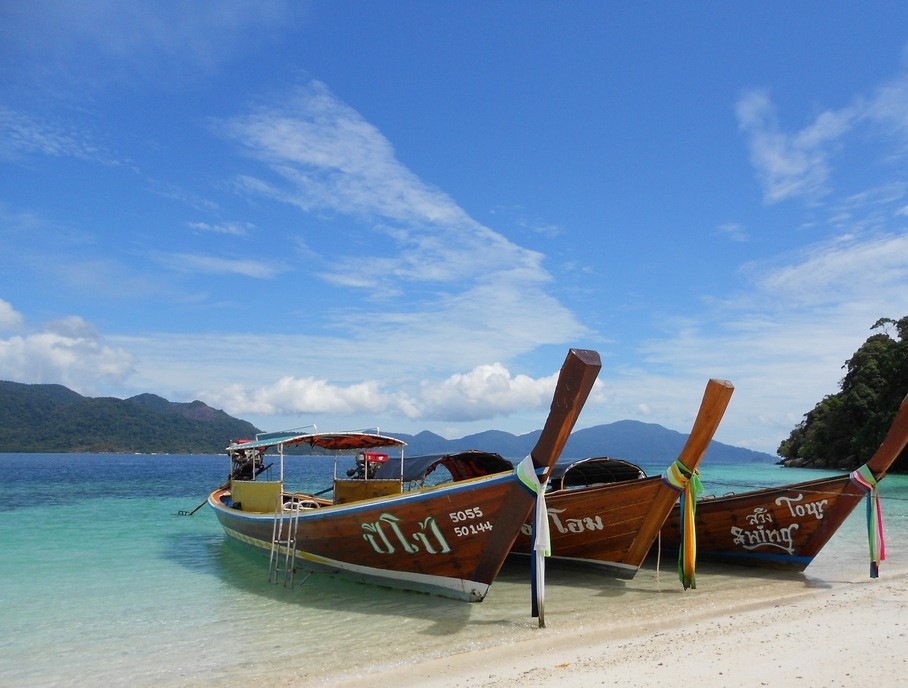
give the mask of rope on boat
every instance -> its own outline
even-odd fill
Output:
[[[695,569],[696,565],[696,528],[695,523],[696,503],[698,495],[702,493],[703,487],[697,471],[692,471],[678,459],[662,474],[663,483],[680,492],[680,507],[681,545],[679,549],[678,566],[678,573],[684,589],[696,589]]]
[[[539,627],[544,629],[544,601],[545,557],[551,556],[551,543],[545,496],[545,483],[539,480],[531,455],[527,455],[515,468],[515,472],[518,478],[525,487],[535,494],[536,498],[534,509],[532,541],[533,554],[531,561],[532,576],[531,581],[531,617],[539,619]]]
[[[870,577],[876,579],[879,575],[879,565],[886,558],[884,528],[882,508],[878,491],[878,481],[869,467],[865,464],[849,474],[851,481],[867,493],[866,506],[868,540],[870,560]]]

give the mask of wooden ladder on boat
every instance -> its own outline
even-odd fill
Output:
[[[295,546],[298,521],[300,510],[297,504],[291,503],[291,508],[285,510],[281,494],[276,501],[272,540],[269,562],[269,582],[277,583],[283,573],[283,583],[285,587],[293,588],[295,569]]]

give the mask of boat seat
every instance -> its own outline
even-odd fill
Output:
[[[275,513],[282,491],[282,483],[278,481],[253,481],[231,480],[231,494],[234,505],[241,504],[241,510],[247,512]]]
[[[402,488],[400,480],[372,479],[335,479],[334,484],[334,504],[340,504],[378,497],[382,497],[402,493]]]

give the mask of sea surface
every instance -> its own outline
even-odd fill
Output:
[[[75,454],[0,454],[5,479],[0,484],[0,687],[128,686],[132,688],[341,685],[345,677],[366,675],[432,657],[468,652],[473,649],[580,630],[594,633],[605,624],[652,630],[719,605],[778,604],[811,588],[874,584],[869,580],[864,509],[859,507],[804,574],[754,572],[700,563],[696,590],[682,591],[673,563],[654,555],[632,581],[618,581],[593,572],[548,568],[544,630],[530,616],[529,574],[527,561],[508,562],[483,603],[471,604],[339,580],[326,575],[299,576],[293,589],[268,582],[267,561],[228,544],[210,509],[203,505],[193,516],[178,515],[204,503],[208,493],[223,482],[229,468],[226,456]],[[775,465],[709,466],[707,457],[700,469],[708,493],[721,494],[816,478],[835,472],[784,468]],[[894,475],[881,482],[889,556],[880,573],[908,570],[908,476]],[[330,487],[334,464],[329,458],[289,457],[286,477],[291,486],[316,491]],[[649,475],[658,474],[666,467],[643,465]]]

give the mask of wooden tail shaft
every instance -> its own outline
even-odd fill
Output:
[[[546,475],[558,459],[595,382],[601,368],[601,361],[598,353],[592,350],[570,349],[560,372],[549,415],[541,434],[531,454],[535,468],[544,468]]]
[[[734,386],[730,381],[724,380],[710,379],[707,384],[698,414],[693,425],[691,433],[680,454],[678,460],[691,471],[696,470],[706,451],[723,417],[734,391]]]
[[[725,380],[710,379],[707,384],[700,407],[689,437],[677,460],[692,472],[696,470],[706,451],[724,414],[734,390],[732,383]],[[647,516],[625,558],[626,563],[637,566],[642,563],[674,505],[680,496],[674,487],[663,484],[653,498]]]

